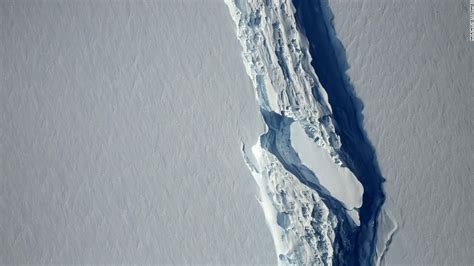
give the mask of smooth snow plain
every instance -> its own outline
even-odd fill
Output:
[[[232,21],[223,1],[41,1],[1,1],[0,6],[0,25],[1,77],[0,102],[0,264],[42,263],[146,263],[175,264],[199,263],[228,264],[232,263],[275,264],[274,246],[262,212],[256,199],[257,188],[240,154],[240,141],[254,141],[263,128],[251,84],[242,65],[239,46]]]
[[[356,95],[363,103],[363,124],[368,136],[375,148],[381,171],[386,180],[384,185],[387,199],[384,208],[394,219],[398,226],[383,262],[388,265],[470,265],[474,260],[472,250],[474,243],[474,177],[472,165],[474,161],[474,124],[472,118],[474,114],[474,43],[468,41],[468,1],[458,0],[383,1],[363,0],[352,1],[332,0],[328,2],[333,14],[336,34],[344,47],[349,66],[348,71]]]

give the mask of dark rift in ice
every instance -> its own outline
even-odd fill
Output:
[[[277,0],[271,1],[225,0],[237,28],[237,36],[243,48],[243,62],[254,86],[261,113],[268,130],[263,132],[256,144],[249,149],[243,145],[244,158],[260,189],[260,201],[273,237],[279,264],[356,265],[366,265],[378,261],[376,254],[376,240],[377,218],[384,199],[382,188],[383,180],[374,161],[374,152],[360,128],[353,97],[348,89],[344,70],[339,67],[339,60],[329,28],[329,20],[325,18],[319,1],[294,1],[295,7],[290,0]]]
[[[337,123],[336,131],[340,137],[342,145],[341,154],[345,159],[364,187],[363,205],[359,210],[361,225],[356,234],[358,247],[354,257],[359,259],[359,263],[368,262],[371,256],[376,256],[375,263],[379,260],[382,255],[385,243],[378,243],[382,246],[382,250],[376,250],[377,219],[384,200],[384,196],[382,188],[383,178],[380,174],[374,151],[361,128],[361,104],[354,94],[349,79],[345,73],[348,67],[344,49],[336,36],[332,23],[333,16],[329,7],[327,0],[292,0],[296,11],[295,15],[298,29],[304,33],[309,43],[309,50],[313,59],[311,63],[323,86],[328,94],[329,102],[334,111],[332,116]],[[391,221],[386,221],[386,226],[390,226]],[[374,250],[380,253],[374,255]],[[384,242],[385,238],[378,241]],[[381,233],[392,233],[389,231]]]

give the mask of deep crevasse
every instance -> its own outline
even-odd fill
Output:
[[[268,129],[250,151],[243,149],[246,162],[259,186],[261,203],[274,240],[279,262],[283,264],[351,264],[344,259],[353,254],[355,249],[353,232],[359,224],[358,208],[362,205],[363,187],[339,156],[341,145],[332,120],[332,111],[327,99],[327,95],[312,68],[307,40],[297,30],[293,7],[291,1],[253,1],[225,0],[237,28],[237,36],[243,48],[243,58],[246,69],[256,90],[257,100],[261,108],[261,112]]]

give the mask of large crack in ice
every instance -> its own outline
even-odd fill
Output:
[[[371,263],[374,252],[374,240],[375,223],[373,219],[367,219],[365,185],[359,181],[366,179],[353,173],[351,154],[345,152],[333,120],[333,114],[326,91],[313,69],[312,60],[307,39],[298,30],[293,3],[289,0],[262,1],[264,0],[225,0],[237,28],[237,36],[243,48],[243,62],[256,90],[256,95],[267,129],[250,151],[243,150],[245,160],[260,189],[260,200],[275,243],[279,263],[284,264],[350,265]]]
[[[310,53],[314,59],[311,63],[329,97],[329,102],[334,111],[332,116],[337,122],[336,131],[340,137],[342,145],[341,154],[349,163],[351,168],[364,186],[364,201],[363,206],[360,210],[361,227],[357,234],[358,244],[361,248],[356,256],[362,261],[365,254],[369,254],[373,259],[373,264],[379,264],[397,226],[395,222],[386,211],[380,211],[385,198],[382,188],[383,178],[380,172],[375,155],[374,149],[367,138],[362,126],[362,103],[354,93],[354,89],[346,72],[349,67],[343,46],[338,39],[332,23],[333,16],[327,0],[292,0],[297,11],[295,15],[298,29],[304,33],[310,44]]]

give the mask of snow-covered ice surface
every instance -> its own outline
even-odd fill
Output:
[[[200,263],[227,264],[233,263],[275,264],[273,243],[256,198],[257,188],[240,154],[240,142],[255,141],[263,128],[251,84],[242,65],[239,46],[231,18],[224,3],[216,1],[0,1],[0,8],[0,240],[0,264],[43,263],[151,263],[169,264]]]
[[[468,42],[468,1],[462,0],[379,1],[369,0],[346,1],[342,0],[330,0],[329,5],[334,15],[335,30],[346,51],[349,68],[347,73],[351,78],[355,93],[363,103],[364,127],[375,148],[382,174],[386,179],[385,188],[387,200],[384,208],[392,215],[398,226],[384,259],[385,264],[423,265],[471,265],[474,260],[474,186],[473,164],[474,160],[474,126],[472,118],[474,114],[474,43]],[[389,222],[381,221],[382,227],[389,231],[393,229]]]

